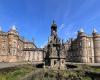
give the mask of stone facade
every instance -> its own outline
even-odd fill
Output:
[[[85,34],[83,30],[84,29],[80,29],[80,31],[78,31],[78,34],[76,39],[71,39],[67,41],[66,41],[65,45],[66,49],[65,48],[66,52],[66,57],[67,57],[66,61],[70,62],[74,62],[89,63],[100,63],[100,34],[98,34],[94,28],[93,32],[91,36]]]
[[[67,62],[71,62],[88,63],[100,63],[100,34],[97,33],[95,29],[93,30],[92,35],[86,35],[86,33],[82,30],[84,29],[80,29],[80,31],[78,31],[77,37],[74,39],[70,39],[65,42],[61,41],[58,36],[57,33],[57,26],[53,21],[53,24],[51,26],[51,34],[48,40],[47,46],[46,46],[43,48],[37,48],[35,44],[33,42],[27,41],[21,37],[14,26],[7,32],[3,32],[0,27],[0,62],[21,62],[25,61],[34,62],[45,62],[45,65],[48,66],[55,68],[64,68],[65,64],[65,60]]]
[[[29,41],[27,41],[21,37],[19,35],[14,25],[8,32],[3,32],[0,28],[0,62],[18,62],[29,61],[33,62],[31,61],[38,61],[42,62],[43,60],[43,50],[36,47],[34,43]]]

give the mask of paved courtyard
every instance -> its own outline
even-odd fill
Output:
[[[17,66],[22,64],[26,64],[24,63],[5,63],[1,62],[0,65],[0,69],[4,68]]]
[[[77,64],[84,65],[84,64],[92,66],[99,66],[100,68],[100,63],[75,63],[71,62],[67,62],[64,64],[76,65]]]
[[[1,62],[0,65],[0,69],[10,67],[19,66],[17,65],[27,64],[25,63],[5,63]],[[100,68],[100,63],[93,63],[95,64],[91,63],[86,64],[92,66],[99,66]],[[77,64],[81,64],[82,65],[86,63],[73,63],[67,62],[64,64],[70,64],[74,65]]]

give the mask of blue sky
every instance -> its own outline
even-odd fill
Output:
[[[82,27],[87,34],[91,34],[92,31],[94,27],[97,29],[98,33],[100,33],[100,0],[0,0],[0,26],[2,27],[3,31],[5,31],[7,32],[12,25],[16,25],[17,28],[19,33],[23,36],[29,40],[33,40],[31,39],[33,38],[37,46],[40,47],[46,44],[48,40],[48,38],[50,34],[50,27],[53,20],[54,19],[58,26],[58,33],[60,38],[65,40],[71,37],[75,37],[76,36],[76,32]]]

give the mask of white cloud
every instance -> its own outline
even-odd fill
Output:
[[[59,26],[58,32],[62,30],[63,28],[64,30],[65,25],[63,24],[61,24],[60,28]]]
[[[77,35],[77,31],[73,32],[76,34],[74,35]]]
[[[48,41],[46,41],[39,47],[44,48],[44,46],[46,46]]]
[[[64,24],[61,24],[60,29],[62,29],[66,26]]]

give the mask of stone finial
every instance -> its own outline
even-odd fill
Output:
[[[94,27],[93,32],[93,33],[97,33],[97,31]]]
[[[16,26],[14,24],[11,29],[16,31]]]
[[[83,28],[80,28],[79,32],[84,32]]]

